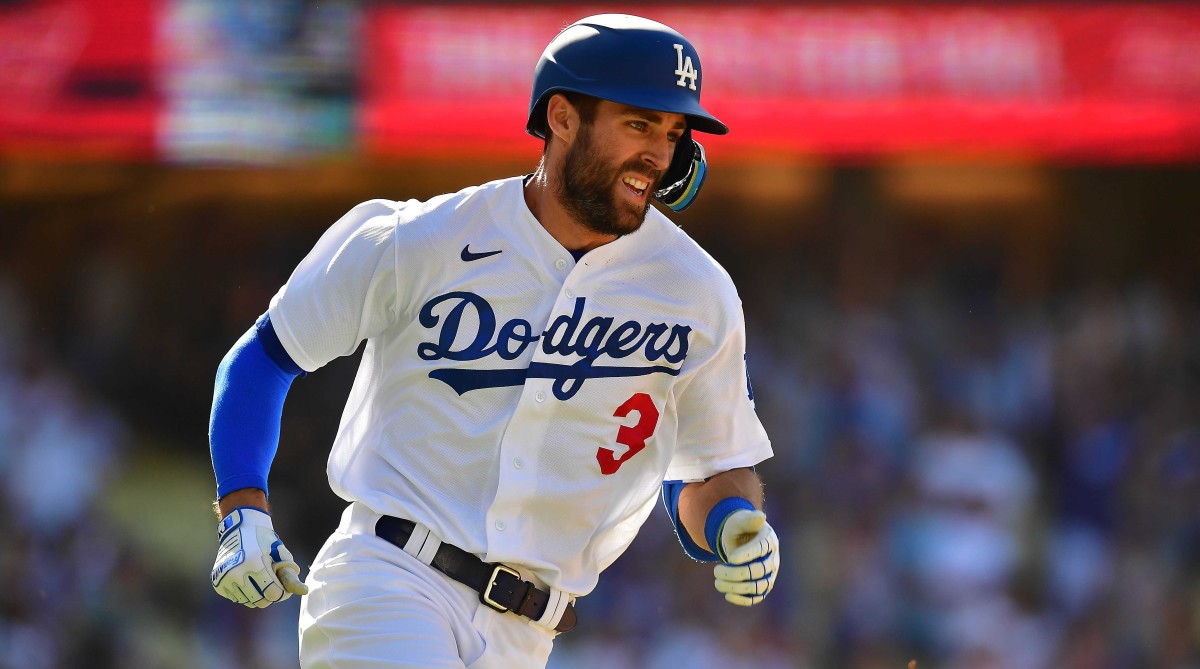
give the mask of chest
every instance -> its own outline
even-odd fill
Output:
[[[553,261],[542,269],[529,262],[507,271],[479,272],[437,280],[418,296],[406,337],[420,360],[436,367],[429,376],[443,380],[460,392],[495,384],[510,384],[530,378],[552,379],[555,396],[562,401],[571,397],[590,379],[636,377],[654,375],[677,376],[704,335],[704,309],[660,280],[651,280],[647,271],[598,270],[584,266],[572,267],[558,275]]]

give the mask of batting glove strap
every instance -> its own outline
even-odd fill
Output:
[[[774,530],[766,521],[766,515],[762,511],[739,509],[728,515],[721,525],[718,544],[723,564],[714,567],[715,587],[731,603],[743,606],[750,606],[761,602],[773,588],[780,563],[778,538]]]
[[[707,515],[704,530],[706,539],[711,549],[719,561],[728,562],[727,558],[721,547],[721,534],[725,523],[734,512],[741,510],[754,511],[755,507],[749,500],[739,497],[730,497],[722,500],[715,505]]]
[[[299,568],[293,557],[273,529],[270,516],[261,510],[253,507],[237,507],[218,524],[219,548],[211,575],[212,584],[216,592],[226,598],[249,607],[264,608],[275,602],[285,600],[293,594],[307,594],[307,588],[298,579]]]

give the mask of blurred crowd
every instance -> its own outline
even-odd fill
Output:
[[[114,470],[121,466],[129,440],[126,426],[117,413],[84,388],[53,357],[51,351],[37,343],[30,327],[28,308],[20,287],[0,275],[0,530],[0,569],[7,583],[0,596],[0,666],[40,668],[87,665],[90,653],[106,654],[115,647],[114,629],[123,623],[112,613],[117,602],[112,584],[122,576],[121,545],[109,534],[107,522],[95,507]]]
[[[564,640],[556,667],[827,667],[879,669],[917,665],[950,669],[1192,669],[1200,666],[1200,391],[1200,313],[1194,275],[1161,282],[1143,276],[1113,285],[1094,275],[1023,301],[1010,294],[1005,256],[974,248],[930,258],[920,275],[891,276],[885,262],[853,262],[859,251],[847,246],[833,264],[842,277],[825,292],[803,291],[805,256],[756,258],[742,267],[750,333],[749,359],[759,411],[775,443],[776,457],[762,466],[769,514],[781,537],[784,561],[775,596],[751,611],[735,611],[708,593],[708,569],[680,567],[673,559],[668,525],[646,528],[632,554],[601,582],[606,595],[586,599],[580,612],[608,628],[599,635]],[[881,290],[854,291],[860,272],[884,278]]]
[[[603,575],[599,589],[579,603],[581,627],[560,638],[551,668],[898,669],[915,660],[919,669],[1199,669],[1200,665],[1200,288],[1194,269],[1164,278],[1142,270],[1115,281],[1085,272],[1030,293],[1012,288],[1012,255],[987,243],[943,247],[907,269],[888,268],[852,234],[807,248],[807,240],[739,243],[716,225],[696,232],[737,280],[748,314],[750,371],[761,417],[774,441],[776,457],[759,467],[785,561],[774,593],[763,605],[745,610],[726,604],[711,587],[711,570],[684,557],[664,513],[655,512],[628,553]],[[165,227],[79,223],[71,259],[43,269],[46,229],[9,229],[0,234],[0,572],[0,668],[294,667],[296,601],[265,612],[242,610],[211,593],[205,570],[186,574],[139,549],[101,503],[116,479],[153,443],[209,475],[205,435],[213,375],[221,357],[332,218],[309,221],[286,235],[215,222],[203,212]],[[355,367],[351,358],[296,383],[285,412],[284,441],[271,479],[278,527],[302,562],[316,552],[341,510],[324,482],[323,463]]]

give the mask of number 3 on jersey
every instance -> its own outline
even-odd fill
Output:
[[[614,451],[607,447],[600,447],[595,454],[603,475],[610,475],[616,472],[620,466],[645,448],[647,439],[652,436],[660,417],[660,413],[647,393],[636,393],[617,408],[613,415],[619,418],[624,418],[632,412],[637,412],[639,416],[637,423],[632,426],[622,425],[617,433],[616,442],[627,447],[627,451],[619,458],[614,457]]]

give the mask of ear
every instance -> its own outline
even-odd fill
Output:
[[[547,109],[547,122],[548,134],[556,136],[560,139],[569,144],[578,130],[581,121],[577,110],[564,95],[556,93],[548,100]]]

